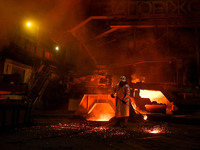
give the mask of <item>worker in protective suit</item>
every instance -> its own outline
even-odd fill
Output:
[[[129,115],[129,111],[130,95],[130,88],[126,81],[126,77],[125,76],[121,76],[120,79],[120,81],[118,82],[113,90],[113,91],[111,95],[112,98],[116,98],[116,107],[115,116],[117,120],[115,125],[114,126],[126,127],[128,121]],[[116,92],[116,97],[115,95]]]

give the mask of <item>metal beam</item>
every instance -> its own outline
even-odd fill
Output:
[[[107,32],[104,32],[101,34],[95,37],[94,39],[98,39],[107,35],[108,34],[113,32],[119,29],[119,28],[116,27],[112,28],[111,26],[111,29],[106,31]]]
[[[74,32],[78,30],[80,28],[88,23],[93,20],[101,20],[110,19],[113,17],[103,16],[90,16],[90,17],[80,23],[70,30],[68,31],[70,32]]]

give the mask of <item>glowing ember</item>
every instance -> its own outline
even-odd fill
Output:
[[[148,118],[147,114],[146,116],[145,114],[143,117],[144,120],[147,120]]]
[[[162,133],[168,133],[170,132],[166,130],[166,126],[165,125],[163,126],[155,126],[151,128],[143,128],[143,131],[147,133],[157,134]]]
[[[99,126],[101,127],[96,127],[93,129],[90,130],[96,132],[102,131],[104,131],[108,130],[108,128],[103,126]]]
[[[162,132],[160,130],[156,129],[153,130],[148,132],[151,133],[152,133],[156,134]]]
[[[95,115],[94,117],[90,117],[86,120],[91,121],[108,121],[114,116],[110,114],[101,114],[103,115],[99,114],[101,115]]]
[[[132,74],[131,77],[131,83],[135,83],[140,82],[144,83],[145,81],[145,77],[138,77],[134,74]]]
[[[167,99],[162,93],[161,91],[146,90],[140,90],[140,96],[143,98],[148,98],[152,101],[151,102],[155,101],[159,103],[165,103],[166,104],[168,100]]]

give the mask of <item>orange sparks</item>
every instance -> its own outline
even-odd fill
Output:
[[[160,130],[156,129],[153,130],[148,132],[151,133],[156,134],[162,132]]]
[[[154,126],[151,128],[143,128],[143,131],[147,133],[156,134],[165,133],[169,133],[171,132],[166,129],[166,125],[159,126],[158,124],[158,126]]]

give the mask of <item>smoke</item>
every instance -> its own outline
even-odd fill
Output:
[[[83,55],[79,56],[76,54],[82,50],[78,49],[82,49],[80,45],[74,37],[68,31],[85,19],[85,6],[87,5],[86,1],[80,0],[21,0],[17,1],[13,0],[8,0],[4,1],[0,1],[0,45],[0,52],[2,49],[2,47],[7,45],[11,42],[13,38],[24,33],[24,23],[28,20],[33,21],[36,23],[38,30],[38,37],[39,37],[38,41],[43,41],[50,45],[47,41],[52,41],[56,44],[65,49],[65,58],[69,67],[69,65],[80,71],[82,70],[87,72],[92,67],[88,67],[91,62],[88,62],[88,56],[84,56],[84,52],[82,51]]]
[[[81,13],[82,9],[81,7],[77,7],[77,5],[83,0],[21,0],[17,1],[13,0],[7,0],[5,1],[0,1],[0,36],[0,45],[1,47],[9,43],[12,36],[17,29],[22,28],[24,21],[28,19],[33,20],[37,22],[40,29],[39,29],[42,34],[46,34],[51,36],[55,36],[54,39],[60,38],[58,40],[58,41],[63,38],[64,34],[60,32],[62,32],[67,31],[69,28],[75,24],[80,21],[80,15],[78,17],[77,14],[84,14],[85,13]],[[79,13],[76,12],[79,11]]]
[[[126,6],[128,1],[106,0],[108,1],[92,0],[23,0],[0,0],[0,49],[11,41],[12,37],[22,26],[23,22],[27,19],[32,19],[38,21],[39,30],[40,34],[49,38],[55,42],[63,44],[66,48],[67,54],[69,59],[67,63],[71,63],[81,72],[86,72],[94,68],[94,63],[91,58],[94,57],[98,65],[109,65],[112,67],[123,66],[132,64],[133,65],[138,62],[145,61],[150,61],[168,59],[172,57],[187,57],[190,55],[195,58],[195,46],[194,33],[193,29],[169,29],[168,34],[166,28],[137,28],[136,30],[133,28],[122,29],[116,30],[97,40],[94,40],[95,37],[109,30],[111,25],[124,24],[123,20],[113,20],[113,22],[108,19],[102,20],[93,20],[86,24],[85,24],[78,30],[76,32],[80,39],[76,39],[76,37],[72,37],[68,31],[86,19],[91,16],[106,16],[108,15],[125,16],[122,5]],[[124,72],[115,71],[119,74]],[[147,64],[145,68],[150,68]]]

